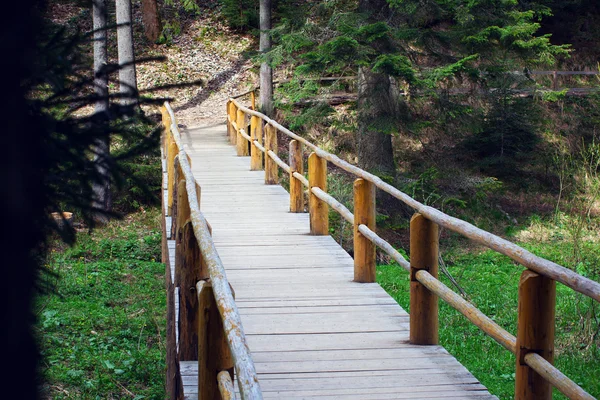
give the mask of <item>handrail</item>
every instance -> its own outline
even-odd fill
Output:
[[[199,203],[196,194],[196,184],[186,152],[183,147],[180,133],[178,129],[174,113],[169,103],[165,101],[165,107],[169,115],[171,124],[169,128],[174,142],[178,148],[179,164],[184,176],[193,230],[204,261],[208,270],[217,307],[223,323],[223,330],[233,359],[240,392],[242,399],[262,399],[262,396],[254,364],[252,360],[239,313],[221,260],[216,249],[206,220],[199,207]]]
[[[366,281],[362,271],[369,262],[374,269],[375,253],[365,247],[364,238],[387,253],[403,268],[411,273],[411,306],[421,307],[424,323],[411,318],[411,344],[437,344],[437,300],[429,296],[437,296],[461,313],[475,325],[509,351],[517,356],[518,366],[527,366],[539,374],[543,381],[554,385],[557,389],[571,398],[584,399],[594,399],[588,393],[554,367],[551,362],[554,336],[554,280],[559,282],[600,302],[600,283],[584,277],[560,265],[535,255],[513,243],[419,202],[377,177],[323,150],[261,113],[247,108],[234,98],[230,98],[227,104],[228,115],[237,115],[238,124],[245,123],[245,115],[259,118],[272,131],[279,131],[312,150],[313,154],[309,160],[309,180],[278,158],[276,148],[258,148],[259,143],[255,138],[256,124],[253,124],[250,140],[235,127],[232,141],[247,140],[252,144],[252,151],[263,151],[290,175],[290,210],[294,211],[292,206],[294,194],[291,189],[293,180],[307,187],[311,201],[309,208],[312,234],[327,234],[328,225],[327,206],[332,207],[346,220],[354,225],[355,235],[354,247],[355,281],[362,282],[374,281],[374,272]],[[449,288],[437,279],[437,225],[451,230],[507,256],[528,268],[523,274],[519,286],[519,332],[516,337],[504,329],[469,302]],[[407,261],[397,250],[374,232],[374,187],[381,189],[417,211],[411,222],[411,262]],[[328,161],[359,178],[355,183],[354,214],[326,191],[326,164],[315,162],[319,160]],[[535,398],[540,393],[530,392],[539,382],[532,383],[522,371],[522,367],[517,372],[516,386],[519,391],[530,391],[522,398]],[[420,284],[429,295],[422,291],[413,293],[412,282]],[[265,183],[274,183],[266,176],[272,174],[265,165]],[[299,153],[293,153],[290,144],[290,164]],[[311,173],[311,160],[315,155],[314,168]],[[233,118],[228,118],[229,126],[233,126]],[[541,354],[549,354],[549,361]],[[521,304],[528,311],[521,311]],[[416,238],[413,244],[413,228]],[[276,135],[271,141],[277,143]],[[363,181],[370,182],[366,187]],[[238,144],[238,149],[245,148]],[[521,289],[526,294],[522,297]],[[432,310],[435,316],[429,315]]]
[[[421,203],[376,176],[361,169],[320,148],[294,133],[268,117],[261,113],[247,108],[234,99],[230,99],[236,106],[240,110],[247,114],[256,116],[291,138],[300,142],[310,148],[320,157],[331,162],[340,168],[372,183],[376,186],[404,203],[437,224],[477,242],[513,259],[528,268],[545,275],[563,284],[600,302],[600,283],[584,277],[556,263],[542,258],[507,240],[479,228],[467,222],[448,215],[436,209]]]

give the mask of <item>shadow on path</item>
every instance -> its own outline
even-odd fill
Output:
[[[236,74],[241,70],[243,66],[249,58],[248,53],[249,46],[242,51],[242,56],[234,62],[230,68],[216,75],[201,89],[199,93],[186,102],[174,108],[174,111],[181,111],[201,105],[213,92],[217,91]]]

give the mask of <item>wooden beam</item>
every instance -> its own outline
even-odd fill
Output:
[[[525,361],[525,356],[530,353],[536,353],[552,364],[554,351],[555,314],[556,292],[556,284],[554,280],[526,269],[522,274],[519,284],[518,320],[517,331],[517,343],[515,389],[515,400],[552,399],[552,387],[549,382],[532,369]]]
[[[359,232],[359,225],[365,225],[374,232],[376,225],[376,207],[375,186],[370,182],[360,178],[355,180],[354,185],[354,282],[371,283],[376,281],[376,249],[375,244]]]
[[[410,221],[410,276],[411,280],[410,287],[410,344],[433,345],[438,344],[438,297],[417,280],[416,273],[420,270],[424,270],[437,279],[438,275],[438,225],[417,212]]]
[[[265,184],[278,184],[278,173],[277,164],[265,153]],[[265,146],[266,153],[270,150],[277,154],[277,129],[270,125],[266,125]]]
[[[329,220],[328,218],[329,208],[326,202],[322,201],[309,190],[310,233],[313,235],[329,235]],[[327,188],[327,161],[313,152],[308,159],[308,171],[309,189],[316,187],[326,192]]]
[[[199,307],[197,311],[199,328],[199,332],[197,344],[198,364],[198,400],[212,400],[221,399],[218,384],[218,374],[223,371],[228,371],[233,380],[233,369],[234,363],[225,337],[223,324],[216,303],[211,283],[206,281],[199,281],[196,286],[197,295]]]
[[[299,174],[303,174],[304,170],[303,166],[302,147],[301,143],[296,140],[292,140],[289,144],[290,185],[290,212],[297,213],[304,212],[304,188],[301,181],[294,177],[294,172],[298,172]]]
[[[248,156],[248,148],[247,141],[242,137],[241,132],[242,129],[245,129],[245,112],[238,108],[237,115],[237,120],[236,124],[237,126],[237,130],[236,147],[238,156]]]
[[[231,101],[230,106],[228,112],[229,129],[228,134],[229,132],[229,139],[231,144],[236,144],[237,134],[236,130],[232,123],[236,122],[237,125],[237,107],[235,103]]]
[[[250,169],[255,171],[256,170],[262,170],[263,166],[263,155],[261,151],[255,145],[254,141],[258,141],[259,144],[262,144],[262,131],[263,133],[262,125],[262,121],[259,117],[251,116],[251,126],[250,130],[251,142],[251,147],[250,151],[251,157],[251,162]]]

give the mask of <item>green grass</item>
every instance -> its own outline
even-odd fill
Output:
[[[164,264],[160,263],[161,238],[158,208],[131,215],[123,221],[115,221],[91,234],[79,233],[77,246],[61,250],[58,241],[48,262],[48,268],[57,275],[49,278],[53,287],[53,292],[37,299],[38,324],[37,329],[43,358],[42,367],[44,397],[56,399],[164,399],[165,374],[165,315]]]
[[[600,371],[600,339],[597,332],[600,327],[600,308],[589,299],[560,284],[557,284],[556,333],[556,349],[555,366],[594,396],[600,397],[600,381],[597,376]],[[517,289],[522,268],[506,257],[490,250],[462,251],[453,249],[445,251],[444,258],[450,272],[464,289],[472,302],[483,312],[511,333],[516,334],[517,306]],[[514,399],[514,383],[515,357],[469,322],[466,318],[440,300],[440,343],[485,385],[491,393],[502,399]],[[404,309],[409,310],[409,275],[396,265],[380,265],[377,270],[377,280],[388,293],[393,296]],[[572,245],[558,238],[547,242],[522,245],[537,254],[566,265],[572,253]],[[579,265],[599,267],[600,247],[599,243],[586,243],[584,256]],[[456,291],[447,278],[440,273],[442,282]],[[554,398],[565,398],[556,391]]]

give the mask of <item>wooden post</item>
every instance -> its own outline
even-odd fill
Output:
[[[278,184],[278,167],[276,163],[270,158],[268,154],[265,154],[265,184]],[[267,153],[270,150],[277,154],[277,132],[276,128],[268,124],[266,126],[265,145],[265,149]]]
[[[174,175],[174,159],[178,152],[178,149],[176,144],[172,139],[168,146],[167,157],[167,168],[168,186],[167,184],[168,192],[168,202],[167,207],[169,217],[172,215],[173,193]]]
[[[263,142],[262,137],[262,119],[258,117],[253,115],[251,118],[251,133],[250,135],[252,139],[251,144],[251,170],[261,170],[263,167],[263,155],[261,151],[255,146],[254,141],[258,141],[262,145]]]
[[[327,188],[327,161],[313,152],[309,155],[308,163],[309,197],[310,229],[310,233],[313,235],[329,235],[329,226],[328,215],[329,209],[328,204],[318,198],[309,190],[316,186],[326,192]]]
[[[212,400],[221,399],[218,387],[218,373],[222,371],[229,371],[233,380],[233,369],[234,363],[226,341],[222,320],[220,316],[214,296],[212,285],[208,282],[204,281],[200,281],[197,285],[199,307],[198,312],[199,335],[197,344],[198,362],[198,400]]]
[[[515,400],[543,400],[552,398],[552,386],[524,362],[525,355],[532,352],[537,353],[553,364],[555,319],[556,284],[554,280],[529,270],[522,272],[519,284],[518,318],[517,335],[517,343],[515,389]]]
[[[178,187],[177,234],[175,238],[176,242],[175,273],[175,286],[179,286],[179,357],[181,361],[197,360],[197,355],[197,306],[196,283],[200,280],[201,264],[201,258],[200,249],[196,240],[190,218],[190,211],[185,182],[181,180]]]
[[[375,188],[374,184],[364,179],[356,179],[354,183],[354,281],[364,283],[372,283],[376,281],[376,249],[373,243],[359,232],[358,227],[362,224],[374,231],[376,227]]]
[[[291,140],[289,144],[290,186],[290,212],[297,213],[304,212],[304,188],[301,182],[293,176],[294,171],[302,174],[304,173],[302,151],[302,144],[296,140]]]
[[[241,130],[245,128],[245,115],[244,111],[238,109],[237,114],[237,125],[238,127],[236,143],[237,153],[238,156],[248,156],[248,147],[246,139],[241,136]]]
[[[234,102],[230,102],[229,114],[230,120],[237,123],[237,108]],[[229,139],[231,144],[236,144],[237,137],[237,133],[235,128],[234,128],[232,124],[230,124],[229,135]]]
[[[420,270],[426,270],[433,276],[437,278],[438,274],[438,225],[417,213],[410,220],[410,274],[411,278],[410,287],[410,344],[433,345],[438,344],[438,297],[432,293],[416,279],[416,273]]]

